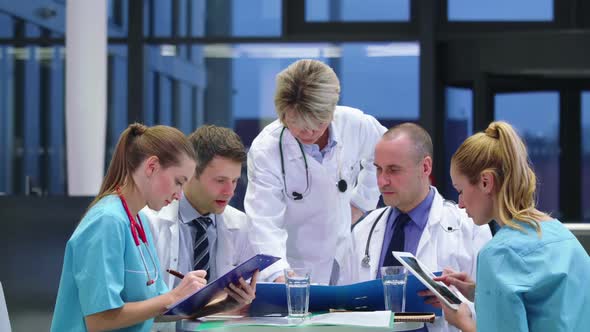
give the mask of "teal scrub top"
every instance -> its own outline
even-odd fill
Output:
[[[111,195],[102,199],[88,211],[67,243],[63,267],[51,329],[52,332],[73,331],[87,331],[83,317],[111,309],[120,308],[127,302],[142,301],[162,294],[168,291],[160,271],[160,265],[146,217],[140,214],[144,227],[150,251],[155,263],[151,260],[143,242],[138,248],[135,244],[130,228],[130,222],[118,196]],[[149,331],[153,323],[153,318],[147,321],[116,331]],[[158,277],[155,283],[149,286],[146,285],[147,279],[146,270],[140,258],[139,248],[142,250],[151,278]]]
[[[590,288],[587,280],[590,275],[590,258],[585,250],[573,234],[557,220],[540,222],[542,233],[541,239],[532,227],[525,226],[526,233],[507,227],[502,227],[479,253],[475,299],[477,331],[488,331],[590,331]]]

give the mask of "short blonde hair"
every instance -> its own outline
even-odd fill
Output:
[[[459,173],[467,177],[471,184],[476,184],[480,181],[480,177],[483,172],[490,172],[493,176],[498,188],[496,194],[498,206],[498,215],[501,222],[505,225],[520,230],[524,229],[518,222],[531,225],[540,236],[541,230],[538,222],[547,216],[536,209],[535,191],[536,187],[536,176],[531,167],[526,146],[510,124],[500,121],[491,123],[485,131],[473,135],[465,140],[452,157],[451,163]]]
[[[278,74],[276,80],[275,107],[280,121],[286,126],[285,117],[288,112],[294,112],[295,117],[299,122],[298,126],[309,129],[316,129],[320,123],[332,122],[334,111],[339,99],[340,87],[339,81],[334,71],[329,66],[319,61],[306,59],[295,62]]]

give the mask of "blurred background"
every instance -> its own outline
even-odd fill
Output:
[[[449,200],[458,198],[450,183],[448,166],[451,155],[466,136],[486,128],[492,120],[505,120],[513,124],[525,139],[539,182],[538,207],[567,223],[588,223],[590,217],[590,4],[581,0],[443,0],[437,1],[371,0],[87,0],[107,9],[85,24],[66,26],[67,16],[76,17],[78,9],[61,0],[0,0],[0,234],[0,241],[5,249],[0,258],[0,273],[13,330],[48,330],[55,300],[65,244],[91,198],[77,195],[70,189],[76,163],[68,163],[68,158],[89,158],[96,152],[92,150],[68,154],[68,140],[74,141],[66,121],[66,96],[78,94],[76,87],[66,92],[66,69],[68,33],[98,23],[106,24],[106,88],[104,133],[97,135],[104,157],[95,170],[105,171],[120,133],[132,122],[172,125],[188,134],[206,122],[233,128],[248,146],[261,129],[276,118],[273,103],[275,75],[296,59],[311,58],[322,60],[334,68],[342,84],[341,104],[358,108],[376,117],[386,128],[406,120],[419,123],[432,134],[435,149],[433,183]],[[241,210],[246,184],[245,173],[231,204]]]

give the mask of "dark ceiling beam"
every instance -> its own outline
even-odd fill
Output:
[[[503,75],[540,76],[550,78],[572,78],[581,79],[590,78],[590,31],[546,31],[542,32],[520,32],[491,35],[483,39],[469,39],[449,41],[441,44],[441,60],[443,64],[443,76],[446,83],[453,85],[461,85],[467,82],[473,82],[483,72],[494,75]]]

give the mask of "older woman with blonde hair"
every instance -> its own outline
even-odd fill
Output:
[[[585,279],[590,275],[590,258],[575,236],[556,219],[537,209],[535,205],[536,177],[531,167],[525,145],[512,126],[505,122],[492,122],[487,129],[466,139],[453,156],[451,162],[451,176],[454,186],[459,193],[459,205],[467,210],[476,225],[484,225],[494,219],[501,227],[494,237],[479,253],[477,275],[477,284],[463,273],[448,271],[439,280],[456,287],[470,300],[475,300],[476,316],[475,321],[465,303],[456,311],[444,307],[445,318],[452,324],[465,331],[590,331],[590,290]]]
[[[364,212],[376,208],[379,196],[373,160],[374,146],[386,129],[374,118],[354,108],[337,105],[340,94],[340,84],[335,72],[328,65],[316,60],[298,60],[277,75],[274,101],[278,119],[265,127],[254,140],[248,154],[248,186],[244,201],[245,211],[251,221],[250,239],[257,251],[283,257],[260,275],[265,279],[275,281],[284,281],[283,269],[291,267],[304,267],[312,270],[312,279],[318,283],[345,283],[351,281],[344,269],[350,269],[353,254],[350,227]]]

